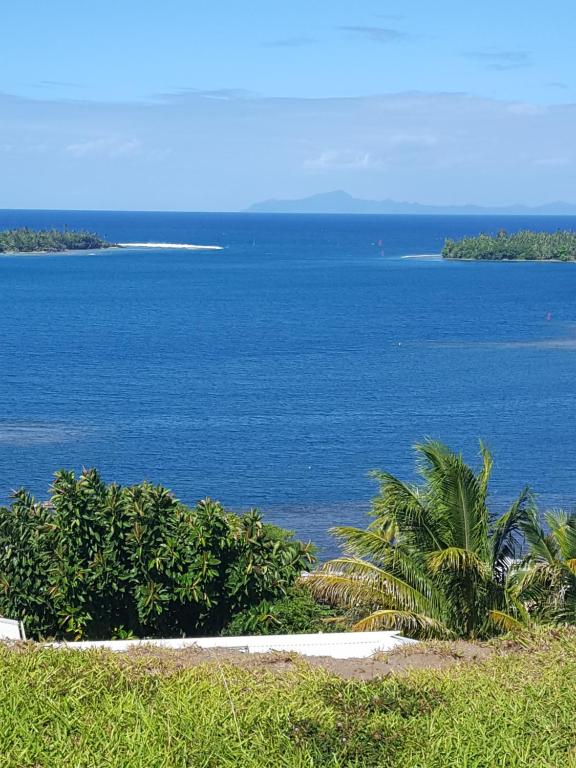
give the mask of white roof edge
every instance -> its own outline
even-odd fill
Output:
[[[237,650],[251,653],[280,652],[296,652],[303,655],[314,656],[330,656],[334,658],[367,658],[379,651],[387,651],[400,645],[411,644],[417,641],[401,636],[397,631],[384,631],[380,632],[356,632],[255,636],[151,639],[140,639],[105,641],[60,642],[47,644],[52,647],[82,650],[97,649],[105,649],[121,652],[140,647],[152,647],[172,649],[183,649],[197,647],[203,649],[220,649]]]

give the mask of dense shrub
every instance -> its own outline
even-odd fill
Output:
[[[57,472],[49,504],[37,502],[23,490],[16,493],[11,507],[0,509],[0,615],[22,619],[30,637],[105,638],[122,635],[158,636],[218,633],[236,614],[263,602],[285,595],[302,571],[314,561],[309,546],[294,540],[288,532],[264,523],[254,510],[240,517],[226,512],[219,503],[206,499],[192,509],[182,505],[167,489],[144,482],[131,488],[105,484],[95,470],[84,470],[79,478],[69,471]]]
[[[340,631],[345,631],[347,627],[342,624],[335,612],[325,605],[318,603],[312,596],[308,590],[301,586],[294,586],[285,596],[275,600],[265,600],[243,612],[237,613],[222,633],[229,636],[246,635],[268,635],[298,633],[310,633]]]

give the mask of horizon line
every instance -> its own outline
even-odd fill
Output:
[[[135,208],[61,208],[29,207],[0,208],[0,215],[5,212],[88,213],[142,213],[206,215],[288,216],[402,216],[406,217],[441,216],[496,216],[523,217],[527,216],[556,217],[561,218],[576,216],[576,203],[571,203],[564,201],[555,201],[551,203],[541,203],[534,205],[519,203],[497,206],[482,205],[470,203],[454,204],[400,203],[410,205],[419,205],[424,207],[454,209],[471,208],[480,209],[477,213],[473,212],[465,213],[452,213],[431,212],[427,213],[411,212],[366,212],[318,211],[314,212],[294,211],[262,211],[246,209],[236,210],[215,210],[159,209]],[[540,207],[556,204],[574,206],[574,213],[547,213],[539,211]],[[518,213],[507,213],[506,209],[524,207],[527,211]],[[298,202],[307,198],[290,199],[290,202]]]

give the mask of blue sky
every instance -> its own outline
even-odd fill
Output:
[[[561,199],[576,202],[576,73],[572,50],[576,11],[569,0],[559,0],[547,6],[535,1],[469,4],[449,0],[404,2],[293,0],[289,3],[187,0],[98,0],[5,0],[2,16],[3,36],[0,59],[0,207],[44,207],[209,210],[235,210],[267,197],[295,197],[342,188],[358,196],[437,203],[532,204]]]

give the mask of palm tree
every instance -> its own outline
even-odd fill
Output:
[[[544,527],[536,514],[530,514],[522,524],[528,546],[528,552],[515,578],[515,589],[529,607],[531,613],[543,622],[576,624],[576,511],[568,512],[562,510],[552,510],[544,514]]]
[[[407,484],[386,472],[371,473],[380,481],[380,494],[373,502],[373,521],[366,530],[339,526],[331,531],[343,544],[343,556],[325,563],[304,581],[316,597],[352,610],[359,618],[354,625],[355,630],[394,628],[419,636],[482,638],[494,631],[494,626],[511,627],[522,622],[524,613],[517,591],[508,585],[508,573],[520,555],[522,544],[522,525],[530,516],[531,498],[527,489],[523,490],[504,515],[497,519],[487,508],[488,485],[492,466],[491,453],[480,443],[482,466],[477,474],[455,453],[439,442],[429,441],[416,446],[419,472],[424,482],[421,486]]]

